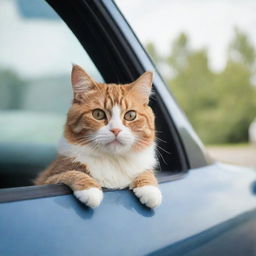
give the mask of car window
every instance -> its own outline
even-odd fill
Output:
[[[130,73],[139,71],[123,65],[123,58],[127,53],[126,47],[121,52],[125,54],[120,56],[113,45],[118,45],[118,41],[111,41],[115,36],[114,30],[106,30],[109,24],[106,17],[101,17],[102,13],[90,8],[84,3],[70,1],[62,5],[54,1],[49,1],[55,10],[60,14],[62,20],[44,0],[5,0],[0,2],[0,28],[1,38],[5,38],[0,43],[0,92],[0,188],[30,185],[38,172],[43,170],[56,156],[56,145],[62,134],[67,109],[69,108],[71,101],[70,71],[72,62],[82,65],[97,81],[103,81],[102,75],[107,82],[125,83],[130,81]],[[157,133],[157,154],[159,165],[160,177],[172,174],[176,174],[186,169],[187,164],[183,149],[176,132],[175,127],[171,124],[169,115],[165,112],[165,108],[158,97],[154,95],[151,101],[151,105],[155,112]],[[77,39],[72,33],[65,23],[65,21],[75,34]],[[83,47],[87,50],[93,61],[87,55]],[[98,2],[89,2],[94,6]],[[100,73],[94,64],[95,62],[100,70]],[[74,9],[69,9],[71,4]],[[77,15],[82,11],[83,15]],[[79,44],[78,38],[83,46]]]
[[[67,110],[70,106],[72,94],[70,80],[70,74],[72,63],[76,63],[82,66],[99,82],[103,81],[101,75],[83,48],[67,26],[46,2],[42,0],[31,1],[27,0],[0,0],[0,7],[0,124],[0,187],[7,187],[31,184],[32,174],[37,172],[46,166],[54,158],[55,146],[62,134]]]

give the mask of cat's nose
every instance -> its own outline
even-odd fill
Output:
[[[116,129],[111,129],[111,132],[114,133],[115,137],[116,136],[121,132],[121,129],[115,128]]]

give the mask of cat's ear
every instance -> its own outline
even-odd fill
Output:
[[[73,65],[71,76],[71,81],[73,89],[74,94],[79,93],[84,93],[94,89],[96,89],[96,83],[82,68],[78,65]]]
[[[153,78],[153,73],[151,72],[146,72],[143,74],[129,86],[131,86],[131,91],[135,92],[136,94],[140,95],[141,98],[143,102],[143,104],[148,104],[150,95],[151,93]]]

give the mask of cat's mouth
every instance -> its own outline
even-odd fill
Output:
[[[121,143],[116,137],[115,139],[105,145],[123,145],[123,143]]]

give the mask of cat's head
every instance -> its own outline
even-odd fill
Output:
[[[142,75],[133,83],[121,85],[117,84],[96,83],[79,65],[74,65],[72,70],[71,79],[74,94],[73,103],[68,113],[67,120],[65,127],[65,136],[69,143],[81,145],[88,145],[93,150],[111,154],[124,154],[130,151],[139,151],[151,146],[154,142],[155,136],[154,115],[151,109],[148,105],[152,84],[152,72],[147,72]]]

